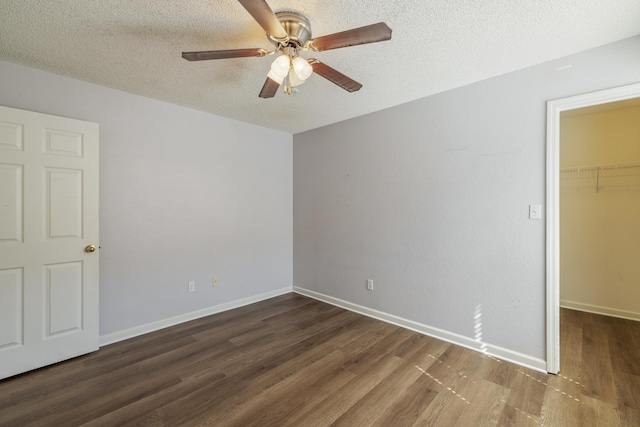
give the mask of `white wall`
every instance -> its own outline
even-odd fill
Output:
[[[524,356],[533,365],[544,368],[545,348],[545,221],[528,219],[528,204],[542,204],[545,199],[545,113],[548,100],[636,82],[640,79],[640,36],[594,50],[516,72],[382,111],[294,136],[294,286],[402,318],[474,341],[480,331],[482,341]],[[365,279],[374,279],[375,291],[366,291]],[[474,316],[480,313],[481,325]]]
[[[560,152],[560,168],[568,168],[567,172],[561,173],[560,190],[560,290],[561,304],[566,307],[622,317],[640,319],[640,224],[640,106],[593,113],[587,108],[588,114],[570,115],[561,119]],[[596,192],[596,171],[581,172],[574,171],[575,167],[595,165],[628,164],[637,163],[638,168],[602,171]]]
[[[0,105],[97,122],[100,126],[100,335],[110,334],[203,309],[292,287],[292,139],[290,135],[8,63],[0,61]],[[196,281],[196,293],[187,293],[188,281]],[[213,288],[210,281],[214,275],[220,278],[219,288]]]

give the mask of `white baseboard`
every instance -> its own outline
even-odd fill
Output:
[[[547,364],[545,360],[540,359],[497,346],[477,341],[471,338],[426,325],[363,306],[339,299],[306,289],[294,286],[293,292],[321,301],[337,306],[341,308],[383,321],[457,345],[489,355],[499,359],[517,364],[540,372],[547,373],[546,368]]]
[[[292,287],[286,287],[280,289],[225,303],[192,312],[166,319],[142,325],[132,328],[101,336],[99,342],[101,347],[158,330],[207,316],[241,307],[292,292]]]
[[[628,311],[612,308],[588,304],[573,301],[561,300],[559,305],[564,308],[591,313],[602,315],[637,321],[640,321],[640,313]]]

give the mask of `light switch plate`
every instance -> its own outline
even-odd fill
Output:
[[[530,205],[529,208],[529,219],[534,219],[538,220],[542,219],[542,210],[541,205]]]

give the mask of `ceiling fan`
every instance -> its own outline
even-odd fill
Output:
[[[312,39],[310,21],[304,16],[296,12],[285,11],[274,13],[265,0],[238,0],[267,33],[267,37],[275,46],[275,50],[270,51],[260,48],[237,49],[193,52],[183,52],[182,57],[187,60],[194,61],[246,57],[261,57],[282,52],[273,63],[258,97],[265,98],[272,98],[284,81],[284,92],[288,94],[295,92],[292,88],[301,85],[314,72],[350,92],[358,91],[363,85],[314,58],[306,59],[299,55],[301,51],[309,50],[317,52],[357,45],[390,40],[392,30],[383,22],[328,35]]]

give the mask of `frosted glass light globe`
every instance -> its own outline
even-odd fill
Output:
[[[304,58],[300,57],[296,57],[293,61],[293,68],[296,74],[299,79],[304,81],[310,77],[313,71],[312,67]]]
[[[287,75],[289,71],[290,65],[290,57],[286,55],[282,55],[275,59],[271,66],[270,72],[268,73],[268,77],[280,84]]]

